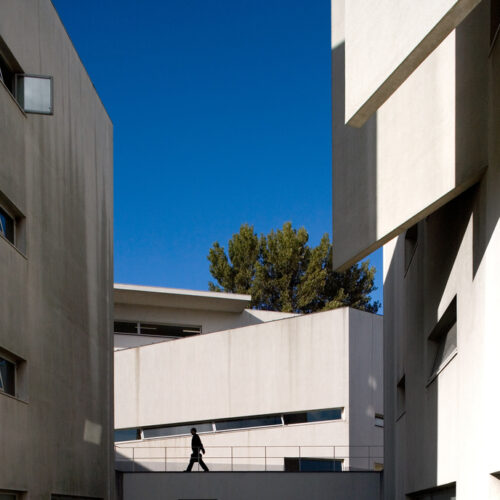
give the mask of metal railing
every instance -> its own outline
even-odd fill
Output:
[[[205,446],[206,452],[201,457],[211,471],[293,471],[297,472],[314,471],[326,471],[381,470],[383,466],[383,445],[355,446],[350,445],[344,446],[335,445],[327,446],[305,445],[291,446]],[[144,471],[172,472],[185,470],[191,458],[192,451],[190,447],[171,446],[165,447],[138,447],[115,445],[115,466],[117,470],[135,472]],[[194,470],[201,470],[199,463],[195,463]]]

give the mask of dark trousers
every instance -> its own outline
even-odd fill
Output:
[[[194,463],[198,462],[200,464],[204,471],[209,471],[209,470],[207,466],[204,462],[202,458],[201,454],[197,454],[193,453],[192,452],[189,464],[186,470],[187,471],[191,471],[192,467],[193,467]]]

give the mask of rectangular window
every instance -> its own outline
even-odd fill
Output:
[[[375,414],[375,426],[384,428],[384,416],[380,414]]]
[[[297,413],[285,414],[283,416],[284,421],[285,425],[302,423],[315,422],[336,420],[340,420],[342,417],[342,409],[336,408],[337,409],[316,410]]]
[[[143,429],[144,438],[148,438],[165,437],[177,435],[189,435],[192,427],[194,427],[197,429],[197,433],[213,432],[213,428],[212,423],[201,423],[197,424],[193,424],[177,425]]]
[[[5,209],[0,206],[0,234],[13,244],[15,244],[15,218],[8,213]]]
[[[159,336],[169,338],[182,338],[201,334],[201,326],[173,325],[137,322],[123,321],[116,321],[114,324],[114,333],[125,334],[135,334],[151,336]]]
[[[339,459],[306,458],[288,457],[284,457],[284,468],[286,472],[341,472],[342,470],[343,460]]]
[[[13,492],[10,492],[0,491],[0,500],[17,500],[20,498],[18,494]]]
[[[0,391],[14,396],[16,395],[16,364],[13,362],[0,356]]]
[[[255,418],[237,419],[215,422],[216,431],[239,429],[257,427],[271,426],[278,425],[282,425],[281,415],[273,415],[271,416],[259,417]]]
[[[16,74],[16,97],[19,103],[26,113],[53,114],[53,78],[48,76],[34,75]]]
[[[401,417],[405,413],[406,409],[406,388],[405,375],[403,375],[399,381],[397,385],[397,418]]]
[[[114,433],[114,441],[116,442],[127,441],[140,440],[141,438],[139,429],[135,428],[136,429],[123,429],[115,430]]]
[[[428,352],[429,360],[432,364],[428,383],[431,383],[455,355],[457,351],[457,302],[455,296],[429,336]]]
[[[405,276],[408,271],[416,251],[418,242],[418,225],[416,224],[408,229],[405,234]]]

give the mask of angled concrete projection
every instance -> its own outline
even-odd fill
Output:
[[[376,2],[366,2],[366,0],[350,0],[346,5],[346,100],[346,121],[349,125],[359,127],[395,92],[404,81],[473,9],[481,0],[421,0],[417,2],[413,0],[380,0]]]
[[[360,129],[345,125],[346,89],[350,89],[345,77],[345,66],[348,62],[348,42],[344,42],[344,0],[332,0],[332,80],[333,134],[333,218],[334,268],[341,270],[353,264],[430,214],[477,182],[483,175],[488,162],[487,157],[488,75],[484,62],[489,50],[488,34],[483,29],[487,9],[483,7],[474,10],[404,82]]]

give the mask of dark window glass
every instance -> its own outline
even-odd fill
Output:
[[[498,36],[498,32],[500,25],[500,0],[491,0],[490,9],[490,43],[495,42]]]
[[[0,391],[13,395],[15,395],[15,364],[5,359],[0,357]]]
[[[122,429],[118,430],[115,430],[114,435],[114,440],[115,442],[126,441],[139,440],[140,438],[140,433],[139,429]]]
[[[144,335],[156,335],[170,337],[186,337],[199,334],[201,333],[201,327],[197,326],[168,325],[156,324],[144,323],[140,323],[140,333]]]
[[[168,436],[177,435],[189,435],[192,427],[194,427],[197,429],[197,433],[209,432],[213,432],[212,423],[202,423],[200,424],[194,424],[184,425],[170,426],[151,428],[148,429],[146,428],[143,429],[144,438],[164,437]]]
[[[256,427],[270,426],[275,425],[281,425],[282,421],[280,415],[272,415],[272,416],[244,419],[237,419],[225,421],[215,422],[216,428],[217,431],[224,430],[239,429],[243,428]]]
[[[15,220],[6,212],[0,207],[0,233],[7,239],[14,244],[14,234]]]
[[[137,326],[137,322],[130,322],[116,321],[118,322],[114,322],[114,332],[117,333],[137,334],[138,333]]]
[[[405,275],[408,270],[410,266],[416,250],[418,242],[418,225],[414,225],[406,231],[405,236]]]
[[[342,410],[337,408],[338,409],[331,409],[319,410],[304,412],[290,414],[286,414],[283,416],[285,425],[302,423],[323,421],[338,420],[342,418]]]
[[[338,472],[342,471],[342,460],[334,459],[308,458],[285,457],[285,471],[290,472]]]
[[[14,73],[13,71],[4,58],[0,54],[0,78],[12,94],[14,94]]]

